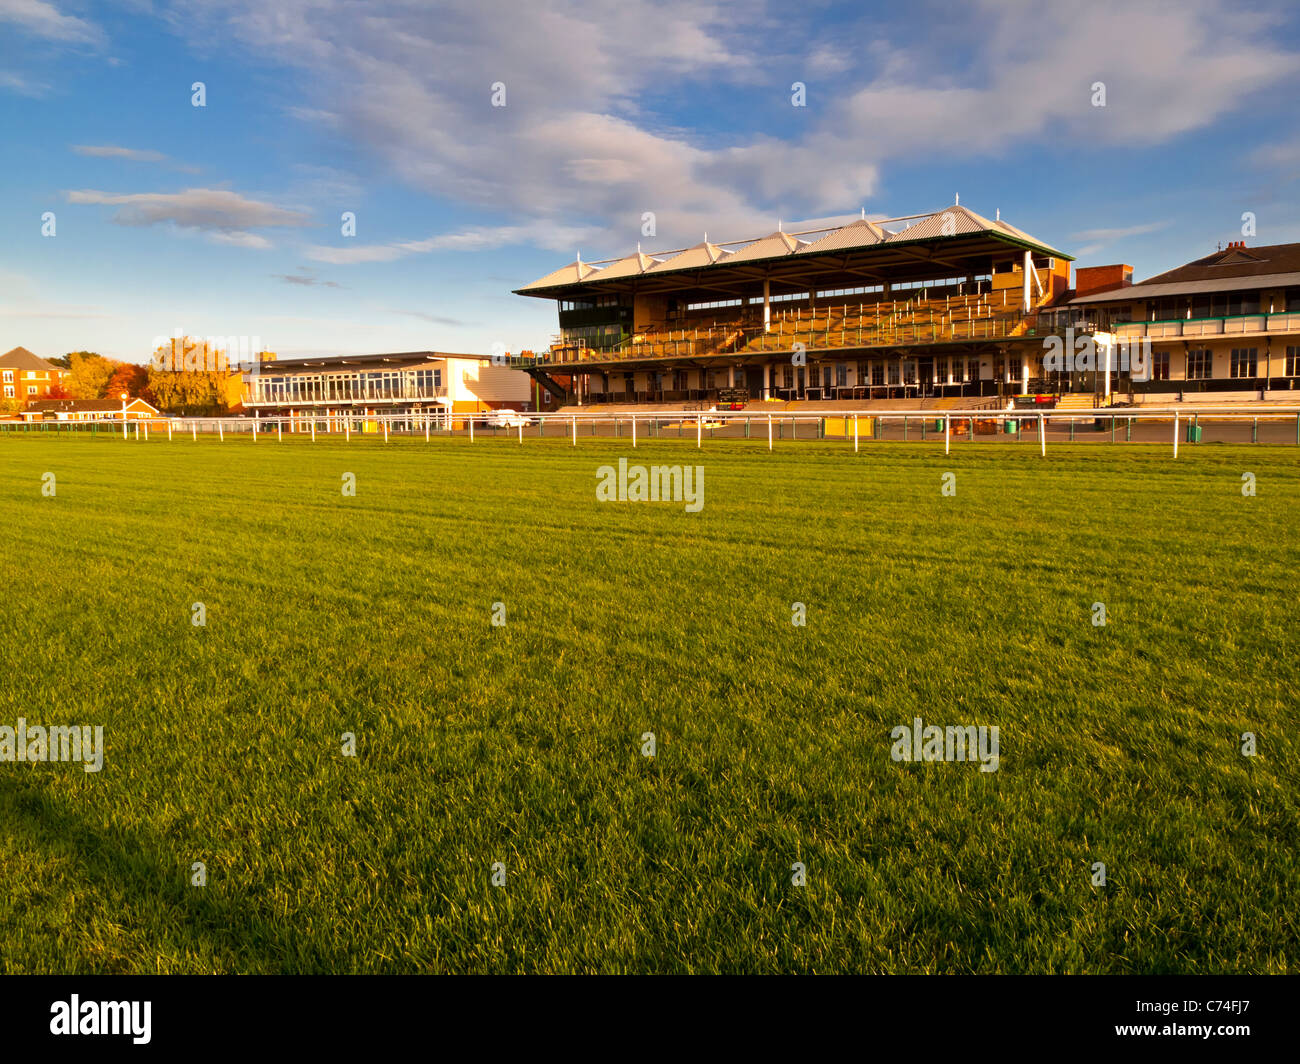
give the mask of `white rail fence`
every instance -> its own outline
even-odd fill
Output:
[[[565,438],[575,446],[582,437],[626,438],[633,448],[648,439],[693,439],[702,448],[706,433],[710,439],[766,438],[769,451],[785,440],[840,440],[857,452],[866,442],[942,442],[948,454],[955,442],[975,442],[979,435],[1023,441],[1026,431],[1045,457],[1047,443],[1101,440],[1145,443],[1170,442],[1177,458],[1179,442],[1200,443],[1205,426],[1236,426],[1222,442],[1260,443],[1260,427],[1265,427],[1266,443],[1300,443],[1300,406],[1269,406],[1243,410],[1202,407],[1191,411],[1172,408],[1153,409],[977,411],[857,410],[803,412],[697,411],[542,413],[425,411],[379,415],[337,412],[266,417],[167,417],[140,419],[113,418],[0,422],[0,439],[10,435],[100,434],[134,441],[244,438],[252,442],[360,438],[464,437],[471,442],[483,437]]]

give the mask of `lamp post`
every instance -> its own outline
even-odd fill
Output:
[[[127,439],[127,402],[129,398],[128,393],[124,392],[119,395],[122,402],[123,440]]]

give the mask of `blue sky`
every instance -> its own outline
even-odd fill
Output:
[[[144,363],[158,334],[256,336],[283,356],[425,349],[482,352],[543,346],[556,328],[553,305],[510,292],[568,261],[671,248],[765,234],[782,222],[933,211],[953,201],[1004,219],[1091,264],[1126,261],[1147,277],[1240,238],[1243,212],[1255,213],[1258,244],[1300,241],[1300,14],[1292,4],[1161,3],[889,4],[651,2],[386,4],[303,0],[98,4],[65,0],[0,0],[0,351],[21,344],[46,357],[84,348]],[[342,212],[356,212],[356,236],[341,235]],[[655,212],[656,237],[641,237],[644,211]],[[806,84],[806,107],[791,106],[793,82]],[[206,107],[191,106],[193,82],[205,84]],[[505,107],[492,107],[493,83],[505,83]],[[55,212],[55,236],[41,235],[45,211]],[[1095,82],[1105,83],[1105,107],[1093,106]]]

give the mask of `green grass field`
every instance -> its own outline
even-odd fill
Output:
[[[1300,960],[1300,739],[1297,581],[1300,462],[1296,448],[1169,447],[964,447],[945,459],[941,444],[792,444],[687,442],[454,440],[144,443],[35,436],[0,438],[0,515],[5,531],[0,724],[103,724],[107,749],[101,773],[66,763],[0,763],[0,970],[8,972],[1286,972]],[[706,506],[596,502],[596,468],[618,459],[704,466]],[[918,716],[928,723],[999,726],[1001,765],[893,762],[889,730]],[[206,862],[207,886],[190,885],[194,861]],[[1258,496],[1242,497],[1244,471],[1257,474]],[[957,496],[940,495],[943,472],[956,473]],[[1258,755],[1242,756],[1242,733],[1257,735]],[[657,756],[642,757],[642,733],[654,732]],[[1105,602],[1108,624],[1093,626],[1092,603]],[[341,495],[343,473],[356,474],[356,497]],[[806,604],[807,626],[791,624],[794,602]],[[343,756],[342,733],[356,734],[356,757]],[[57,495],[42,496],[43,473],[55,473]]]

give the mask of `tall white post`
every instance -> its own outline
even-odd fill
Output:
[[[766,278],[763,283],[763,300],[764,304],[763,319],[764,333],[770,331],[770,281]]]
[[[767,419],[769,450],[770,452],[773,447],[772,417],[769,413]]]
[[[168,423],[168,439],[171,443],[173,432],[173,422],[169,418]]]
[[[469,431],[470,439],[471,443],[474,442],[474,419],[472,413],[469,418]]]
[[[577,434],[576,425],[576,416],[571,417],[572,437],[572,445],[576,447]]]
[[[192,428],[192,439],[195,443],[197,440],[197,431],[196,422],[192,422],[191,426]]]
[[[1025,314],[1029,314],[1031,307],[1031,293],[1030,280],[1033,269],[1031,251],[1025,250],[1023,260],[1023,310]]]
[[[637,420],[634,414],[632,420],[632,444],[635,449],[636,446],[637,433],[636,430]]]
[[[219,441],[224,442],[224,423],[220,420],[218,421],[219,433]]]
[[[277,441],[282,443],[282,420],[277,419]]]
[[[314,444],[316,437],[316,422],[314,416],[311,422],[311,439]]]
[[[1041,456],[1045,457],[1045,425],[1044,416],[1040,413],[1038,420],[1038,425],[1040,441],[1040,448]]]
[[[1176,460],[1178,454],[1179,432],[1179,412],[1175,411],[1174,415],[1173,430],[1173,456]]]
[[[950,424],[951,420],[950,416],[945,416],[944,422],[945,434],[945,455],[950,454]]]
[[[858,418],[858,414],[853,414],[853,424],[854,446],[855,453],[859,453],[859,441]]]
[[[521,445],[523,441],[523,418],[521,417],[518,422],[517,426],[518,430],[518,440]]]
[[[697,414],[697,450],[702,446],[702,417]]]

